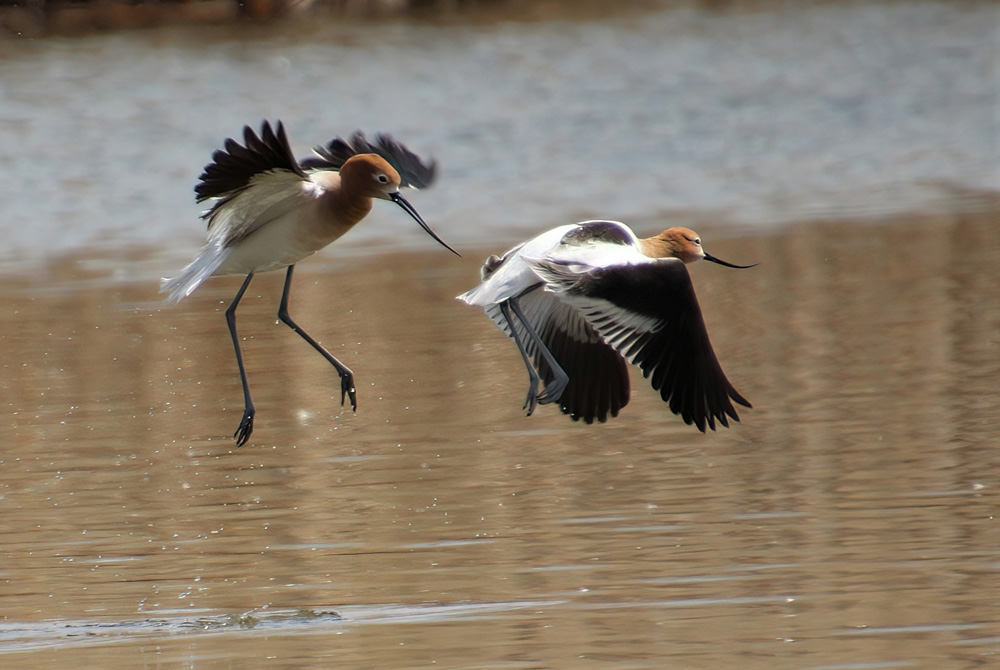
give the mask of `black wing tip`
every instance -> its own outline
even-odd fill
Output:
[[[729,395],[732,400],[741,405],[747,408],[753,409],[753,405],[740,394],[733,389],[731,389]]]
[[[670,383],[670,378],[677,378],[677,371],[669,366],[662,371],[651,366],[641,369],[645,378],[652,377],[652,387],[659,392],[663,401],[667,403],[671,412],[681,417],[687,425],[694,425],[701,433],[707,433],[708,428],[716,432],[716,420],[722,427],[730,428],[729,419],[740,423],[740,418],[733,404],[734,401],[747,408],[752,408],[751,404],[732,386],[719,369],[720,378],[717,384],[708,385],[713,389],[709,395],[704,397],[696,391],[694,396],[685,396],[682,388],[679,393],[676,383]],[[697,397],[702,397],[703,402],[698,402]]]
[[[742,422],[735,408],[727,398],[725,403],[720,406],[699,408],[683,407],[671,397],[669,407],[671,412],[681,417],[685,424],[695,426],[701,433],[705,433],[709,430],[717,431],[716,421],[721,427],[731,428],[729,421]],[[744,401],[745,406],[751,406],[740,396],[740,400]]]
[[[581,421],[588,425],[592,425],[596,421],[599,423],[606,423],[608,419],[607,414],[597,414],[588,412],[582,414],[574,412],[572,409],[565,407],[561,407],[562,413],[569,415],[574,422]]]
[[[429,187],[436,181],[438,172],[438,163],[436,159],[430,158],[426,164],[423,164],[427,173],[423,185],[414,187],[421,189]]]
[[[582,413],[576,412],[571,407],[561,406],[560,408],[563,413],[569,416],[571,420],[575,422],[582,421],[588,425],[592,425],[595,421],[602,424],[607,422],[610,418],[616,417],[618,412],[615,408],[607,411],[586,412]]]
[[[369,141],[363,131],[357,129],[346,139],[338,136],[324,145],[318,145],[313,148],[313,155],[301,161],[302,166],[309,169],[338,171],[347,160],[358,154],[373,153],[385,159],[400,174],[401,186],[408,186],[420,189],[429,187],[437,178],[437,161],[433,159],[425,160],[387,133],[377,133],[374,142]]]
[[[375,146],[376,152],[384,157],[400,171],[408,185],[419,189],[428,187],[436,180],[438,163],[434,158],[424,160],[402,143],[397,141],[389,133],[377,133]],[[358,135],[363,137],[359,130]]]
[[[211,162],[204,167],[194,188],[197,203],[213,198],[223,198],[245,188],[255,174],[274,169],[288,170],[304,177],[304,172],[292,154],[283,123],[279,119],[272,124],[268,119],[261,120],[259,135],[250,124],[243,127],[243,144],[231,137],[224,139],[223,148],[213,152]]]

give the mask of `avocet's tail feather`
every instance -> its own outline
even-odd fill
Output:
[[[209,277],[219,268],[229,255],[230,250],[215,244],[211,243],[204,247],[198,257],[187,266],[175,277],[161,279],[160,293],[168,292],[167,301],[175,303],[190,295]]]

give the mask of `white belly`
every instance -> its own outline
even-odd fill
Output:
[[[301,224],[300,216],[301,210],[291,212],[269,222],[242,240],[230,247],[229,254],[213,275],[247,274],[251,272],[265,272],[280,269],[294,264],[318,251],[339,237],[344,231],[336,231],[330,230],[328,235],[320,237]]]

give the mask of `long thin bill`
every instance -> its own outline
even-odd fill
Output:
[[[754,267],[758,265],[757,263],[750,265],[745,266],[732,264],[705,253],[704,256],[704,260],[710,261],[727,267],[741,269],[746,269]]]
[[[424,221],[412,205],[397,192],[389,194],[390,199],[397,204],[408,213],[411,217],[415,219],[422,228],[438,242],[447,249],[461,258],[461,255],[441,239]]]

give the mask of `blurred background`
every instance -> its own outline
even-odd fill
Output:
[[[1000,651],[996,580],[1000,557],[1000,428],[1000,4],[983,0],[733,1],[407,0],[119,2],[0,3],[0,408],[0,553],[0,666],[63,667],[312,667],[622,668],[803,667],[807,668],[968,667],[990,663]],[[452,299],[477,282],[481,260],[549,227],[595,217],[623,220],[644,236],[675,224],[696,228],[710,254],[757,269],[690,268],[717,352],[734,385],[755,405],[733,429],[702,435],[672,415],[638,374],[630,406],[606,425],[578,426],[549,406],[527,419],[520,410],[527,379],[516,350],[482,314]],[[337,380],[321,358],[275,321],[281,276],[260,276],[240,308],[240,326],[259,415],[251,444],[236,451],[229,436],[243,412],[239,381],[222,312],[240,281],[216,278],[176,307],[159,303],[158,282],[191,260],[205,238],[192,188],[215,148],[263,119],[283,120],[297,154],[355,130],[386,132],[439,163],[439,182],[407,198],[463,258],[453,259],[395,208],[380,206],[347,236],[299,266],[291,314],[354,370],[359,386],[358,414],[340,410]]]

